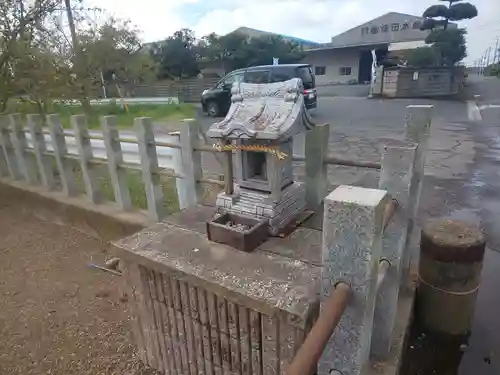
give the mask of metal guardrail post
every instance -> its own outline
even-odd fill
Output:
[[[321,287],[322,311],[326,302],[338,282],[343,282],[350,286],[354,296],[330,339],[319,362],[318,375],[328,375],[333,369],[347,375],[361,375],[366,368],[369,359],[378,274],[376,265],[380,261],[383,227],[383,217],[386,206],[390,199],[388,193],[382,190],[371,189],[349,186],[340,186],[325,198],[324,205],[322,264],[322,283]]]
[[[52,144],[62,186],[63,192],[68,196],[76,196],[78,192],[76,184],[75,175],[72,167],[72,163],[66,157],[68,153],[65,136],[59,115],[55,114],[46,116],[52,141]]]
[[[42,117],[37,114],[27,114],[27,124],[32,140],[34,153],[35,155],[41,180],[44,187],[49,190],[53,190],[55,187],[54,171],[52,163],[52,158],[45,153],[47,153],[47,149],[42,127]]]
[[[116,204],[123,210],[130,210],[132,207],[131,198],[126,176],[127,172],[124,168],[120,167],[123,163],[123,157],[116,116],[105,116],[101,118],[101,124],[106,152],[108,166]]]
[[[411,204],[411,194],[416,158],[416,145],[410,145],[406,147],[390,146],[384,147],[382,157],[382,165],[379,188],[388,192],[397,205],[391,204],[386,212],[388,220],[384,220],[384,232],[382,246],[382,257],[390,263],[391,267],[387,270],[385,279],[381,281],[377,295],[371,344],[371,356],[382,359],[388,357],[392,343],[392,335],[396,318],[404,255],[409,251],[408,245],[409,223],[412,217]]]

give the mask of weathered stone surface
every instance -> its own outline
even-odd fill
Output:
[[[316,314],[318,268],[300,261],[262,251],[250,254],[208,241],[199,225],[190,221],[193,215],[184,212],[171,220],[177,224],[161,223],[117,243],[126,262],[133,262],[140,271],[141,278],[135,280],[145,292],[140,294],[141,318],[138,330],[141,334],[144,356],[149,364],[169,374],[226,374],[253,375],[282,374],[298,349]],[[184,222],[194,228],[193,230],[183,227]],[[198,213],[203,216],[204,209],[197,209]]]
[[[267,218],[269,222],[271,234],[276,235],[282,229],[301,212],[306,208],[306,192],[304,183],[294,182],[286,187],[281,193],[281,198],[277,203],[271,200],[269,194],[244,188],[236,188],[237,199],[222,193],[217,197],[217,210],[220,214],[226,212],[253,217],[260,219]]]
[[[359,188],[348,186],[340,186],[325,198],[323,238],[323,261],[321,298],[324,302],[331,294],[337,282],[342,281],[350,285],[353,294],[351,300],[324,351],[319,363],[319,375],[329,374],[331,370],[337,370],[345,374],[356,375],[362,374],[368,364],[372,329],[378,264],[382,246],[382,223],[383,213],[388,200],[387,192],[380,190]]]
[[[303,89],[302,81],[296,77],[287,81],[267,84],[235,83],[232,89],[232,104],[224,120],[212,125],[206,134],[210,137],[215,138],[244,139],[269,139],[288,138],[307,129],[310,123],[308,118],[305,122],[303,117],[307,115],[304,104]]]
[[[285,312],[296,316],[296,325],[302,325],[307,317],[311,303],[315,302],[315,281],[310,278],[312,266],[282,257],[258,253],[248,254],[223,245],[208,241],[205,235],[163,223],[159,223],[154,226],[116,243],[117,247],[123,250],[122,255],[143,265],[164,272],[182,274],[184,281],[222,295],[236,303],[245,304],[258,311],[272,315],[276,313]],[[175,309],[181,304],[176,292],[174,297]]]
[[[383,148],[382,167],[379,188],[388,192],[398,203],[397,209],[384,232],[381,257],[391,262],[385,277],[378,291],[374,316],[374,323],[372,336],[371,355],[380,359],[386,358],[389,354],[392,345],[394,326],[396,318],[401,280],[401,275],[405,257],[409,250],[409,228],[408,224],[412,217],[413,213],[412,201],[410,193],[412,187],[415,165],[416,145],[409,145],[404,147],[394,146],[387,146]]]

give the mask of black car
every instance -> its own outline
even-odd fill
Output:
[[[276,65],[256,66],[243,69],[239,69],[231,72],[225,76],[212,88],[206,90],[202,93],[201,102],[204,111],[210,116],[214,117],[226,114],[231,104],[231,90],[233,83],[242,81],[249,83],[261,83],[282,82],[294,78],[301,78],[303,83],[305,104],[307,109],[312,109],[317,107],[317,95],[315,81],[315,77],[311,65],[307,64],[284,64],[280,65]]]

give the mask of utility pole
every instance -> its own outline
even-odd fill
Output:
[[[72,11],[71,4],[71,0],[65,0],[66,11],[70,30],[72,40],[73,48],[73,52],[76,60],[78,60],[79,55],[80,55],[78,46],[78,42],[76,34],[76,30]],[[76,61],[74,62],[76,66]]]
[[[85,79],[83,72],[84,72],[83,60],[76,33],[76,29],[73,16],[71,5],[71,0],[64,0],[65,4],[68,21],[71,35],[74,58],[73,60],[74,70],[76,74],[76,82],[80,84],[83,91],[83,96],[82,105],[86,113],[90,113],[90,104],[88,94],[87,86],[84,81]]]
[[[500,53],[499,49],[500,37],[497,37],[495,47],[493,61],[492,65],[498,64],[499,60],[499,53]]]
[[[491,47],[489,47],[487,51],[485,69],[488,69],[490,65],[491,49]]]

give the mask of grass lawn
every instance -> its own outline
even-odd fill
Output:
[[[126,170],[126,178],[133,207],[138,209],[147,210],[147,205],[144,185],[141,174],[139,171]],[[179,206],[175,178],[161,175],[160,179],[164,196],[163,203],[166,213],[169,214],[179,211]],[[115,200],[113,188],[107,166],[102,165],[93,167],[98,179],[102,194],[105,200],[109,202],[114,202]],[[78,189],[80,194],[85,194],[83,179],[80,166],[78,162],[74,161],[74,171]]]
[[[119,104],[113,103],[105,105],[96,105],[92,106],[92,113],[88,114],[88,125],[89,129],[100,129],[100,117],[112,115],[117,116],[119,126],[123,128],[128,128],[132,126],[135,118],[140,117],[150,117],[156,121],[168,121],[177,120],[185,118],[192,118],[196,116],[196,108],[191,104],[182,103],[176,104],[149,105],[139,104],[131,104],[124,108]],[[84,113],[82,106],[73,106],[55,103],[47,105],[44,111],[47,114],[60,114],[63,127],[70,128],[70,116]],[[20,113],[23,115],[40,113],[38,107],[30,102],[12,102],[8,104],[7,113]]]

